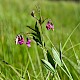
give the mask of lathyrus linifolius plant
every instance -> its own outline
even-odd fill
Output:
[[[37,46],[39,46],[44,50],[45,50],[47,58],[48,59],[42,59],[41,61],[43,64],[48,70],[50,74],[49,75],[50,77],[51,73],[53,77],[51,78],[54,78],[58,80],[60,80],[60,76],[59,76],[57,68],[58,69],[59,68],[64,71],[64,72],[69,78],[69,79],[73,80],[73,79],[69,71],[62,58],[62,53],[61,42],[60,45],[60,50],[58,51],[55,47],[51,48],[52,50],[52,52],[53,56],[52,57],[50,52],[46,47],[46,43],[44,41],[43,37],[44,35],[42,31],[42,24],[44,24],[44,23],[47,19],[47,23],[45,25],[46,30],[49,30],[47,31],[52,30],[54,31],[54,25],[51,20],[47,18],[45,19],[44,20],[40,14],[39,20],[37,17],[38,16],[36,16],[34,11],[32,11],[31,14],[32,17],[36,20],[35,25],[35,27],[34,28],[28,25],[26,27],[32,30],[32,32],[31,33],[27,33],[26,37],[27,36],[26,41],[25,42],[24,38],[22,34],[18,34],[16,37],[15,43],[18,44],[22,45],[25,44],[26,44],[29,49],[31,46],[31,42],[34,40],[36,42]],[[31,34],[32,36],[31,40],[29,36],[29,35],[27,34]],[[47,75],[46,80],[48,77]],[[65,70],[64,68],[65,66]]]
[[[30,27],[32,26],[27,25],[27,27],[31,29],[33,32],[29,33],[27,33],[27,35],[30,34],[32,34],[33,40],[38,44],[36,45],[40,45],[43,46],[42,41],[43,43],[42,35],[43,37],[42,28],[42,24],[43,24],[45,20],[48,20],[46,19],[42,19],[42,16],[40,16],[39,20],[35,15],[34,11],[32,11],[31,16],[32,16],[36,19],[35,28]],[[18,34],[16,37],[16,41],[15,39],[16,44],[21,44],[19,45],[26,44],[27,44],[28,47],[31,47],[30,42],[31,44],[31,40],[27,37],[26,39],[28,40],[24,41],[24,38],[22,34]],[[54,30],[54,26],[51,21],[52,20],[49,20],[46,25],[46,29],[49,30],[51,29]]]

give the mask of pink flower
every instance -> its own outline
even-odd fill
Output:
[[[54,25],[50,22],[52,21],[48,21],[46,25],[47,30],[51,30],[50,29],[54,30]]]
[[[31,40],[27,38],[27,42],[26,43],[28,47],[31,47],[30,42],[31,44]]]
[[[22,35],[17,35],[16,38],[15,43],[18,44],[22,45],[24,43],[24,39]]]

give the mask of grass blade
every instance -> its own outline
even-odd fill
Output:
[[[10,67],[21,79],[21,76],[19,72],[12,66],[7,62],[1,59],[0,59],[3,63]]]
[[[31,80],[30,75],[28,71],[27,69],[28,79]]]
[[[71,78],[71,80],[73,80],[73,79],[66,65],[62,59],[62,62],[67,71]]]
[[[64,53],[65,53],[71,49],[75,47],[80,45],[80,43],[77,44],[71,47],[64,51]]]
[[[41,76],[42,80],[44,80],[44,78],[42,68],[40,58],[38,53],[38,49],[36,45],[35,47],[35,51],[37,58],[39,66]],[[38,75],[37,76],[38,78]]]
[[[70,38],[71,46],[72,44],[74,54],[78,65],[79,65],[79,58],[76,53],[71,40]]]
[[[78,23],[78,24],[71,33],[68,37],[62,48],[62,52],[65,47],[70,38],[76,29],[79,27],[80,23]]]
[[[36,79],[38,80],[37,77],[37,75],[35,71],[35,68],[32,61],[30,54],[27,48],[27,54],[28,52],[29,59],[31,63],[34,74]]]
[[[26,72],[29,64],[29,60],[28,62],[25,69],[23,76],[24,78],[26,74]]]
[[[77,65],[72,61],[63,55],[64,58],[73,66],[76,71],[80,74],[80,67]]]

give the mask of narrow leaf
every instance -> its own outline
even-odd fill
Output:
[[[2,62],[11,68],[21,79],[21,76],[19,72],[12,66],[7,62],[3,60],[2,61]]]
[[[41,42],[41,37],[38,25],[37,26],[37,21],[35,24],[35,30],[37,34],[36,33],[37,37],[37,39],[38,37]]]
[[[37,44],[38,46],[38,43],[42,45],[42,42],[34,36],[33,37],[33,38]]]
[[[42,17],[40,17],[39,22],[40,26],[42,22]]]
[[[42,24],[49,18],[47,18],[43,20],[41,24]]]
[[[72,80],[73,80],[73,79],[70,72],[67,67],[63,60],[62,59],[63,64],[67,71]]]
[[[54,73],[55,71],[55,70],[51,64],[47,61],[43,59],[41,60],[43,64],[50,72]]]
[[[53,48],[52,47],[52,52],[56,63],[60,66],[61,66],[61,61],[56,50]]]
[[[27,27],[34,31],[36,30],[30,27],[32,26],[25,26]]]
[[[48,50],[47,51],[47,56],[48,60],[50,63],[54,68],[55,70],[55,64],[53,59]]]
[[[75,31],[80,25],[80,21],[78,24],[73,30],[68,37],[64,44],[62,48],[62,52],[63,51],[67,43],[72,35]]]
[[[33,35],[37,37],[37,34],[35,33],[30,33]]]
[[[62,47],[60,42],[60,51],[59,49],[60,53],[59,51],[60,55],[60,59],[62,63]]]
[[[37,25],[37,21],[35,24],[35,31],[38,32],[39,32],[38,26]]]
[[[64,56],[63,56],[73,67],[80,75],[80,66],[79,66],[72,61],[68,58]]]

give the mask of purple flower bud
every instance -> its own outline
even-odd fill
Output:
[[[50,29],[54,30],[54,25],[50,22],[52,21],[48,21],[46,25],[47,30],[51,30]]]
[[[26,43],[28,47],[31,47],[30,42],[31,44],[31,40],[29,39],[28,38]]]
[[[15,43],[18,44],[22,45],[24,43],[24,39],[22,35],[17,35],[16,38]]]

